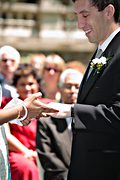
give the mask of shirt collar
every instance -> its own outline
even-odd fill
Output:
[[[98,49],[102,49],[103,53],[107,47],[112,40],[119,31],[120,33],[120,27],[118,28],[103,42],[103,44],[98,46]]]

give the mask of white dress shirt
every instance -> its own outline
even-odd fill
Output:
[[[102,49],[103,53],[107,47],[112,40],[119,31],[120,33],[120,27],[118,28],[103,42],[103,44],[98,46],[98,49]]]

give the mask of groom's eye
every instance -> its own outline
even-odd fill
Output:
[[[88,13],[84,13],[83,16],[84,18],[88,17]]]

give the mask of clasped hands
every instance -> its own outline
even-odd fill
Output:
[[[59,111],[60,110],[55,109],[51,107],[47,104],[41,102],[39,98],[41,97],[41,93],[39,92],[37,93],[36,93],[32,95],[24,100],[24,105],[26,106],[28,113],[28,114],[25,120],[23,120],[20,122],[24,125],[28,125],[31,121],[34,118],[39,119],[40,117],[49,116],[45,114],[48,113],[55,113]]]
[[[26,106],[28,111],[28,115],[26,119],[22,121],[23,126],[24,125],[28,125],[31,121],[32,118],[34,118],[38,119],[42,117],[46,117],[50,116],[58,118],[63,118],[70,117],[71,115],[71,105],[69,104],[64,104],[60,103],[52,102],[48,104],[42,103],[39,98],[38,100],[38,98],[42,95],[39,93],[35,93],[37,94],[34,94],[30,97],[24,100],[25,106]]]

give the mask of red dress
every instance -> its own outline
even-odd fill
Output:
[[[24,157],[25,156],[21,153],[10,151],[9,156],[10,166],[11,170],[11,174],[12,180],[39,180],[39,171],[35,161],[30,160]],[[12,135],[13,135],[24,145],[29,149],[36,150],[36,122],[38,121],[34,120],[27,126],[21,126],[13,124],[10,124],[10,128]]]

